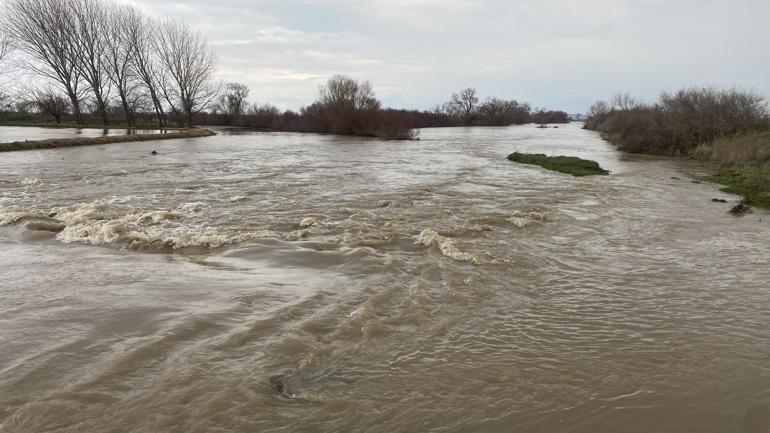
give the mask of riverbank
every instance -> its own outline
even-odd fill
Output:
[[[197,138],[211,136],[216,134],[212,129],[189,129],[187,130],[177,130],[173,132],[154,134],[134,134],[119,136],[87,137],[56,139],[51,139],[28,141],[20,141],[5,143],[0,143],[0,152],[4,152],[28,150],[49,149],[72,147],[134,142],[188,138]]]
[[[762,208],[770,209],[770,168],[747,165],[744,166],[737,166],[718,169],[713,175],[707,177],[706,180],[723,185],[722,191],[741,196],[745,204]]]
[[[694,87],[670,93],[664,92],[656,104],[641,103],[628,95],[618,95],[611,101],[600,101],[592,106],[584,128],[599,132],[604,139],[614,144],[620,150],[634,153],[689,157],[714,165],[713,174],[703,179],[725,185],[724,191],[742,196],[742,204],[770,209],[770,114],[765,97],[742,90]]]
[[[741,196],[749,205],[770,209],[770,130],[745,133],[721,138],[698,146],[692,156],[697,159],[716,163],[718,166],[715,173],[706,179],[726,186],[723,191]]]

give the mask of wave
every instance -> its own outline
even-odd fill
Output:
[[[537,211],[529,212],[520,212],[516,211],[510,218],[506,219],[518,228],[523,228],[528,226],[534,223],[542,222],[546,221],[546,214],[542,212]]]
[[[187,248],[218,248],[259,239],[280,239],[288,241],[303,241],[312,234],[311,229],[321,224],[317,218],[308,217],[300,221],[298,229],[287,232],[277,232],[272,230],[226,231],[213,227],[208,227],[196,218],[200,211],[210,206],[201,202],[183,204],[176,210],[127,210],[114,207],[114,200],[107,200],[36,212],[21,210],[0,209],[0,226],[18,225],[28,232],[48,232],[56,234],[55,239],[63,243],[78,243],[88,245],[109,245],[136,250],[177,250]]]
[[[46,214],[14,210],[0,210],[0,226],[7,226],[25,223],[23,227],[29,231],[41,231],[57,233],[56,239],[63,243],[80,243],[90,245],[118,245],[137,250],[144,249],[178,249],[192,247],[216,248],[257,238],[274,237],[276,233],[269,231],[255,231],[224,234],[212,229],[184,223],[186,216],[183,212],[164,210],[132,211],[123,214],[111,212],[106,203],[96,202],[55,209]]]
[[[442,236],[433,229],[429,228],[422,231],[416,238],[416,243],[428,247],[436,246],[444,256],[460,261],[469,262],[477,265],[481,263],[480,257],[470,253],[461,251],[455,244],[452,239]]]
[[[25,178],[19,183],[23,186],[40,186],[44,185],[44,181],[40,179],[34,178]]]

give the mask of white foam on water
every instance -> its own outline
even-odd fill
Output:
[[[429,228],[422,231],[416,238],[416,243],[428,247],[437,246],[444,256],[460,261],[469,262],[475,264],[481,264],[480,260],[476,255],[462,251],[457,247],[452,239],[442,236],[433,229]]]
[[[317,218],[313,217],[307,217],[302,219],[299,223],[300,227],[310,227],[321,224],[320,223],[320,222]]]
[[[299,230],[287,233],[283,236],[284,239],[288,241],[298,241],[307,238],[311,232],[307,229],[301,229],[303,230]]]
[[[544,222],[546,219],[546,214],[542,212],[537,211],[529,212],[520,212],[518,211],[513,213],[511,217],[506,220],[510,222],[516,227],[519,228],[523,228],[537,222]]]
[[[206,208],[210,208],[210,205],[204,202],[193,202],[189,203],[186,203],[178,207],[178,209],[183,212],[199,212]]]
[[[14,224],[25,218],[32,218],[36,216],[35,214],[29,212],[19,211],[4,211],[0,210],[0,226],[2,226]]]
[[[40,186],[44,184],[44,183],[45,182],[40,179],[34,178],[25,178],[19,183],[23,186]]]

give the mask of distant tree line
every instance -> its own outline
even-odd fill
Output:
[[[656,103],[645,103],[627,94],[620,94],[608,101],[599,101],[590,108],[584,128],[601,132],[611,141],[624,150],[632,152],[663,154],[690,154],[700,145],[725,137],[770,128],[767,103],[763,97],[752,92],[735,89],[720,89],[708,87],[685,88],[672,93],[664,92]]]
[[[450,101],[436,107],[433,112],[453,118],[455,125],[478,126],[505,126],[532,123],[546,124],[551,123],[567,123],[571,120],[566,112],[541,109],[533,109],[528,103],[491,97],[481,101],[475,88],[466,88],[452,95]]]
[[[284,131],[310,132],[370,136],[391,139],[407,139],[415,137],[414,129],[434,127],[479,126],[505,126],[532,123],[565,123],[570,121],[567,113],[560,111],[533,110],[529,104],[496,98],[489,98],[480,103],[475,89],[465,89],[453,95],[450,101],[429,111],[383,108],[368,81],[359,81],[343,75],[336,75],[320,88],[316,101],[298,111],[282,111],[270,104],[248,103],[250,91],[246,85],[239,83],[230,83],[223,87],[223,92],[208,112],[199,113],[196,117],[198,124],[225,125]]]
[[[184,23],[170,18],[158,20],[149,18],[132,6],[105,0],[6,0],[0,20],[3,35],[0,41],[0,61],[11,47],[20,51],[20,66],[37,76],[44,84],[22,91],[17,104],[19,111],[34,109],[50,114],[59,122],[64,114],[71,114],[77,124],[83,124],[88,112],[106,126],[117,116],[129,126],[136,126],[137,117],[153,118],[154,123],[162,127],[172,122],[191,127],[195,115],[206,108],[219,94],[218,84],[213,79],[217,58],[211,46],[203,36]]]
[[[0,88],[0,113],[13,110],[16,114],[39,113],[52,117],[57,124],[66,121],[82,125],[98,123],[105,125],[124,124],[129,127],[155,125],[162,127],[174,125],[191,127],[196,124],[229,125],[276,130],[369,136],[396,139],[414,138],[416,128],[459,126],[503,126],[530,123],[562,123],[570,121],[567,114],[559,111],[533,110],[530,104],[491,97],[481,102],[475,89],[467,88],[453,95],[450,101],[429,111],[385,109],[375,94],[371,83],[340,75],[332,77],[320,89],[315,101],[297,111],[281,111],[271,104],[248,103],[250,89],[240,82],[223,85],[214,79],[217,57],[205,37],[184,23],[171,18],[153,19],[131,6],[111,0],[5,0],[0,18],[0,69],[11,48],[18,52],[18,65],[38,78],[33,86],[22,86],[14,97]]]

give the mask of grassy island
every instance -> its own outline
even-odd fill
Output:
[[[570,156],[554,156],[550,157],[543,154],[528,154],[516,152],[508,156],[509,160],[517,163],[540,166],[546,169],[572,175],[577,177],[597,175],[608,175],[610,172],[600,167],[597,162],[576,157]]]

